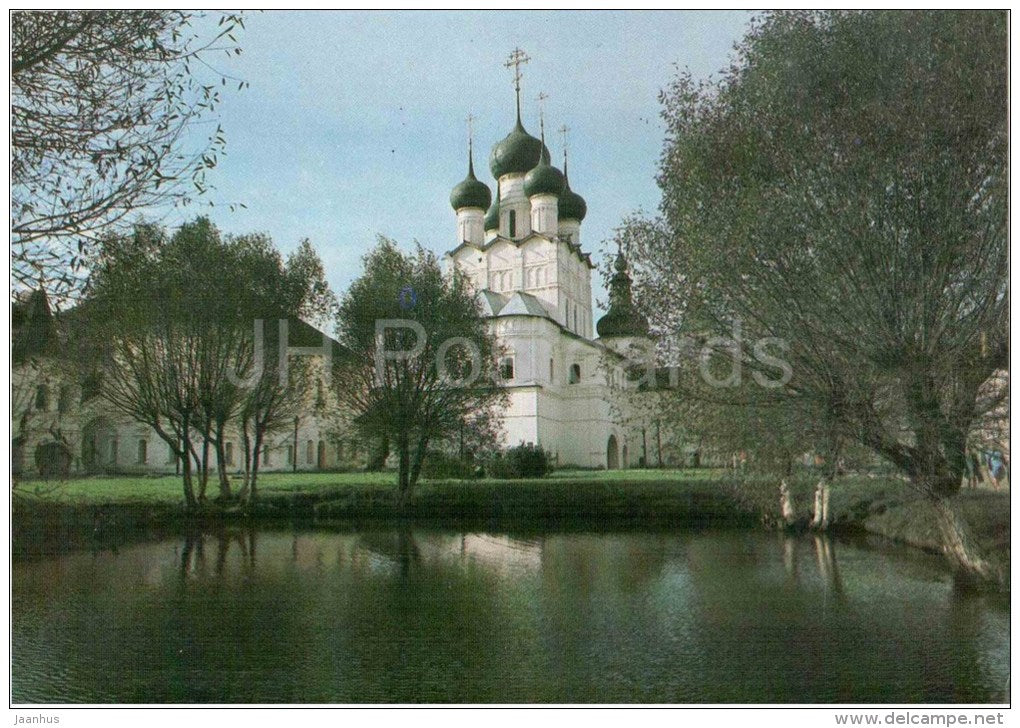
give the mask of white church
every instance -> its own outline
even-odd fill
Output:
[[[633,410],[636,386],[610,364],[624,362],[622,355],[647,342],[648,325],[632,304],[626,261],[619,253],[611,282],[609,311],[593,326],[591,277],[594,266],[581,244],[581,231],[587,208],[585,200],[569,187],[565,149],[563,171],[553,166],[544,139],[531,136],[521,123],[519,67],[527,58],[516,50],[508,66],[514,66],[517,95],[517,121],[508,135],[494,146],[489,159],[497,194],[475,176],[470,141],[467,178],[455,186],[449,199],[456,213],[457,244],[445,258],[448,270],[458,269],[468,276],[506,356],[500,363],[502,378],[509,391],[509,405],[501,417],[503,446],[534,442],[550,453],[559,467],[615,468],[671,464],[678,454],[650,414]],[[100,398],[98,386],[69,377],[62,337],[75,316],[52,312],[44,291],[39,290],[12,305],[12,457],[15,474],[39,472],[39,453],[59,439],[69,450],[69,470],[75,473],[174,473],[181,465],[153,430],[116,413]],[[310,391],[307,411],[286,431],[272,434],[260,458],[263,471],[299,471],[360,468],[365,464],[366,449],[351,436],[338,435],[314,405],[317,396]],[[228,467],[238,468],[240,443],[236,432],[230,431],[225,446]],[[294,345],[314,346],[323,336],[310,326],[297,321],[308,342],[293,340]]]
[[[621,252],[611,284],[609,312],[593,327],[591,274],[594,266],[581,244],[582,224],[587,211],[586,201],[569,186],[566,149],[562,171],[551,164],[543,127],[540,139],[528,134],[521,121],[519,64],[527,59],[517,50],[508,65],[515,65],[516,122],[509,134],[492,148],[489,162],[497,193],[475,177],[472,148],[469,140],[467,177],[454,187],[449,200],[456,213],[458,244],[445,255],[448,269],[454,266],[468,277],[507,357],[500,362],[501,376],[509,389],[510,405],[501,419],[505,446],[531,442],[552,453],[559,466],[615,468],[661,463],[662,434],[629,416],[627,398],[620,395],[629,384],[624,377],[610,373],[612,359],[648,337],[647,323],[631,304],[629,275]]]

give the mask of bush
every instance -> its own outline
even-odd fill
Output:
[[[424,478],[432,480],[439,479],[467,479],[475,476],[475,466],[471,461],[440,451],[429,451],[422,465],[422,474]]]
[[[503,452],[497,452],[488,462],[486,468],[487,476],[495,478],[517,479],[522,478],[542,478],[552,470],[550,454],[533,443],[522,443]]]

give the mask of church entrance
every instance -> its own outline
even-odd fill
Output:
[[[607,447],[607,469],[619,469],[619,453],[617,440],[614,434],[609,436]]]

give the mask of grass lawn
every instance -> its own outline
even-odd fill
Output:
[[[124,475],[77,478],[64,481],[46,481],[26,480],[18,484],[17,493],[28,499],[80,504],[100,504],[124,502],[177,503],[183,501],[181,476],[157,476]],[[396,474],[392,472],[311,472],[259,474],[259,492],[266,496],[294,493],[307,494],[339,488],[361,487],[374,492],[395,488]],[[710,469],[688,470],[633,470],[608,471],[590,470],[558,470],[545,479],[513,481],[522,485],[544,484],[553,488],[568,481],[615,484],[665,482],[680,484],[701,481],[717,480],[724,472]],[[466,488],[504,481],[482,480],[460,481]],[[215,497],[219,485],[212,478],[207,489],[208,497]],[[423,479],[421,487],[426,490],[440,482],[445,486],[452,485],[451,481],[431,482]],[[239,488],[241,480],[231,479],[232,487]]]

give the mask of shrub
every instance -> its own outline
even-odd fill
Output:
[[[429,451],[422,465],[422,476],[427,479],[467,479],[475,476],[475,465],[469,460],[440,451]]]
[[[487,464],[486,470],[489,477],[514,479],[523,478],[542,478],[552,470],[550,454],[533,443],[522,443],[503,452],[498,452],[491,458]]]

